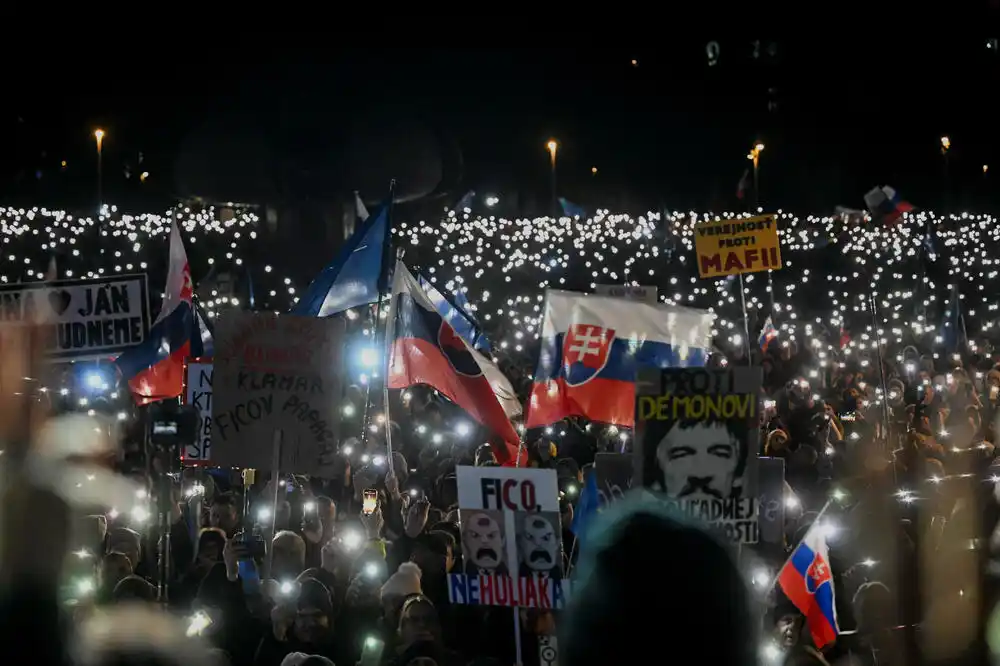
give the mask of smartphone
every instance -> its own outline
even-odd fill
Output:
[[[839,417],[842,422],[852,422],[856,421],[856,414],[855,410],[850,412],[845,412],[840,414]]]
[[[377,490],[373,489],[365,489],[363,496],[363,505],[362,510],[365,515],[371,515],[376,510],[378,498]]]
[[[315,501],[307,501],[303,503],[303,527],[312,530],[318,530],[321,526],[321,522],[318,515],[317,506]]]
[[[253,595],[261,594],[261,580],[255,564],[251,559],[240,559],[237,564],[240,579],[244,594]]]
[[[377,666],[381,663],[385,645],[383,641],[375,636],[368,636],[365,639],[363,648],[359,662],[359,666]]]

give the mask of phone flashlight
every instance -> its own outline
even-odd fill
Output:
[[[96,589],[96,585],[93,578],[86,577],[88,578],[82,578],[76,581],[75,586],[77,594],[82,597],[92,594]]]
[[[295,593],[296,589],[296,583],[293,581],[284,581],[280,583],[279,590],[280,594],[284,596],[291,596]]]
[[[260,507],[257,512],[257,522],[262,524],[269,520],[271,516],[271,512],[270,508],[266,507]]]
[[[303,504],[303,511],[307,513],[313,513],[316,509],[316,503],[312,501],[308,501]]]
[[[365,576],[372,579],[376,579],[379,573],[379,568],[377,564],[373,562],[370,562],[365,565],[364,572]]]
[[[207,613],[199,610],[190,616],[188,626],[186,630],[187,637],[200,636],[213,622]]]
[[[377,499],[378,497],[376,489],[365,489],[363,496],[363,513],[366,515],[371,515],[377,509]]]
[[[362,537],[357,531],[348,531],[340,538],[344,548],[349,551],[357,549],[362,544]]]
[[[415,498],[419,496],[419,491],[417,488],[413,488],[409,490],[409,492],[410,496]]]

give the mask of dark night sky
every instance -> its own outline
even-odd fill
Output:
[[[21,89],[38,92],[0,109],[0,120],[15,140],[0,162],[0,197],[22,204],[77,206],[91,195],[96,178],[92,129],[100,125],[109,131],[104,155],[106,200],[168,199],[181,190],[175,175],[180,153],[195,148],[197,160],[241,179],[243,165],[225,161],[232,150],[203,146],[197,129],[216,123],[208,134],[250,147],[282,197],[321,198],[330,187],[348,191],[391,173],[403,178],[424,166],[412,166],[414,148],[392,144],[411,133],[398,127],[420,126],[440,151],[444,181],[439,186],[455,198],[468,189],[521,193],[522,199],[545,198],[548,186],[547,137],[558,137],[560,194],[590,205],[666,205],[673,208],[734,206],[736,184],[748,164],[745,153],[757,137],[768,145],[761,161],[761,195],[768,204],[824,213],[838,203],[860,207],[863,193],[876,184],[892,184],[918,206],[937,207],[946,200],[983,209],[1000,202],[990,177],[1000,177],[995,97],[1000,77],[1000,57],[984,38],[952,35],[925,40],[779,40],[772,56],[764,39],[755,59],[753,40],[721,39],[718,65],[709,67],[705,41],[676,41],[657,49],[429,49],[345,50],[265,47],[201,53],[180,64],[149,57],[142,67],[129,60],[106,62],[95,79],[93,63],[84,62],[47,71],[20,71]],[[121,176],[124,165],[135,161],[140,150],[152,178],[143,188]],[[946,189],[938,140],[943,133],[951,136],[950,187]],[[397,128],[384,145],[366,140],[385,127]],[[366,153],[348,148],[360,142],[380,148]],[[982,165],[995,163],[996,173],[983,178]],[[256,142],[246,141],[246,127],[252,127]]]

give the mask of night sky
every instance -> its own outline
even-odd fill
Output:
[[[103,60],[100,69],[83,60],[15,73],[16,85],[27,94],[0,109],[0,119],[12,140],[0,161],[0,197],[5,203],[80,208],[94,200],[97,180],[93,128],[104,127],[104,198],[135,211],[158,210],[180,197],[198,195],[214,200],[321,201],[357,188],[369,199],[378,199],[389,175],[398,177],[403,193],[452,203],[469,189],[515,198],[520,213],[542,212],[549,193],[548,137],[559,139],[558,193],[584,205],[643,211],[646,207],[735,209],[737,183],[749,164],[745,154],[756,139],[767,144],[761,162],[761,199],[768,207],[826,214],[837,204],[861,208],[863,192],[878,184],[891,184],[918,207],[988,209],[1000,202],[993,180],[1000,177],[995,95],[1000,78],[1000,55],[986,38],[949,35],[926,39],[753,40],[719,39],[716,64],[711,66],[707,41],[681,40],[656,49],[352,49],[268,47],[200,52],[181,62],[156,56]],[[952,138],[947,180],[939,140],[943,134]]]

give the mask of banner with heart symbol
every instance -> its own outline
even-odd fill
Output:
[[[150,324],[147,279],[146,274],[129,274],[90,279],[0,285],[0,326],[22,325],[33,322],[40,322],[50,330],[49,355],[53,360],[79,360],[89,358],[107,358],[142,343],[146,338]]]

